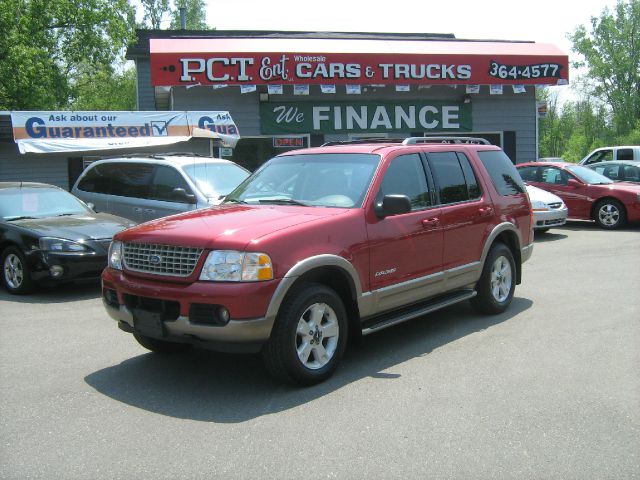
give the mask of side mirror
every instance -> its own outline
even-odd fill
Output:
[[[568,186],[572,187],[573,188],[577,188],[581,186],[580,182],[574,179],[568,179]]]
[[[381,219],[390,216],[407,213],[411,212],[411,202],[408,196],[397,194],[392,194],[383,196],[382,201],[376,204],[375,209],[376,215]]]
[[[187,191],[183,188],[175,188],[174,187],[173,192],[174,197],[180,200],[184,201],[189,204],[195,204],[197,203],[196,196],[193,194],[185,192]]]

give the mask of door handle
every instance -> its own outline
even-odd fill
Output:
[[[492,214],[493,212],[493,208],[489,206],[487,207],[485,207],[479,208],[478,213],[479,211],[480,216],[487,216]]]
[[[142,213],[142,208],[138,207],[134,207],[133,210],[136,213]]]
[[[437,217],[432,217],[434,218],[426,219],[422,220],[422,226],[428,228],[435,227],[439,225],[439,218]]]
[[[155,210],[153,209],[145,209],[145,213],[155,213]]]

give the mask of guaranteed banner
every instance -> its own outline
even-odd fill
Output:
[[[14,138],[21,153],[37,153],[103,150],[164,145],[188,140],[193,137],[199,137],[219,139],[226,145],[235,145],[239,138],[239,132],[229,113],[225,111],[195,112],[154,112],[88,111],[71,112],[53,111],[25,112],[11,112]]]
[[[310,103],[284,102],[260,104],[261,131],[263,134],[318,133],[383,133],[425,131],[453,131],[464,132],[472,130],[471,105],[457,102],[430,101],[402,102],[334,102]]]

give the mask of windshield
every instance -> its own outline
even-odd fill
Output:
[[[249,176],[249,172],[243,168],[233,163],[198,163],[189,165],[183,167],[184,172],[190,177],[204,195],[211,198],[216,198],[222,195],[227,195],[247,177]]]
[[[22,188],[12,188],[0,190],[0,217],[6,220],[13,220],[21,218],[38,218],[78,214],[85,214],[89,212],[85,206],[75,197],[68,192],[55,188],[35,188],[26,187]]]
[[[277,157],[266,163],[227,197],[225,202],[266,203],[275,203],[298,204],[312,206],[351,208],[361,206],[380,158],[377,154],[303,154]]]
[[[614,183],[612,180],[588,168],[578,165],[565,167],[567,170],[572,173],[585,183],[590,184],[607,184]]]

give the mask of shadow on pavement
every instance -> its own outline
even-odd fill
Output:
[[[86,300],[101,297],[101,285],[99,280],[95,281],[76,284],[66,284],[53,287],[49,287],[39,286],[35,292],[25,295],[13,295],[8,293],[4,288],[0,287],[0,301],[29,304],[52,304],[72,302],[80,300]]]
[[[538,243],[550,242],[555,241],[566,239],[568,236],[553,230],[545,232],[535,232],[534,241]]]
[[[532,306],[531,300],[515,297],[509,311],[497,316],[483,316],[475,313],[469,304],[465,302],[364,338],[362,345],[349,345],[340,366],[334,376],[322,384],[305,388],[297,388],[280,384],[269,376],[262,363],[260,355],[235,355],[196,350],[181,355],[167,356],[149,353],[129,359],[119,364],[95,372],[85,377],[85,381],[99,392],[113,399],[135,407],[167,416],[207,422],[228,423],[242,422],[265,415],[290,409],[319,398],[346,385],[368,377],[391,383],[401,375],[385,371],[413,358],[424,356],[436,349],[466,336],[509,320]]]

